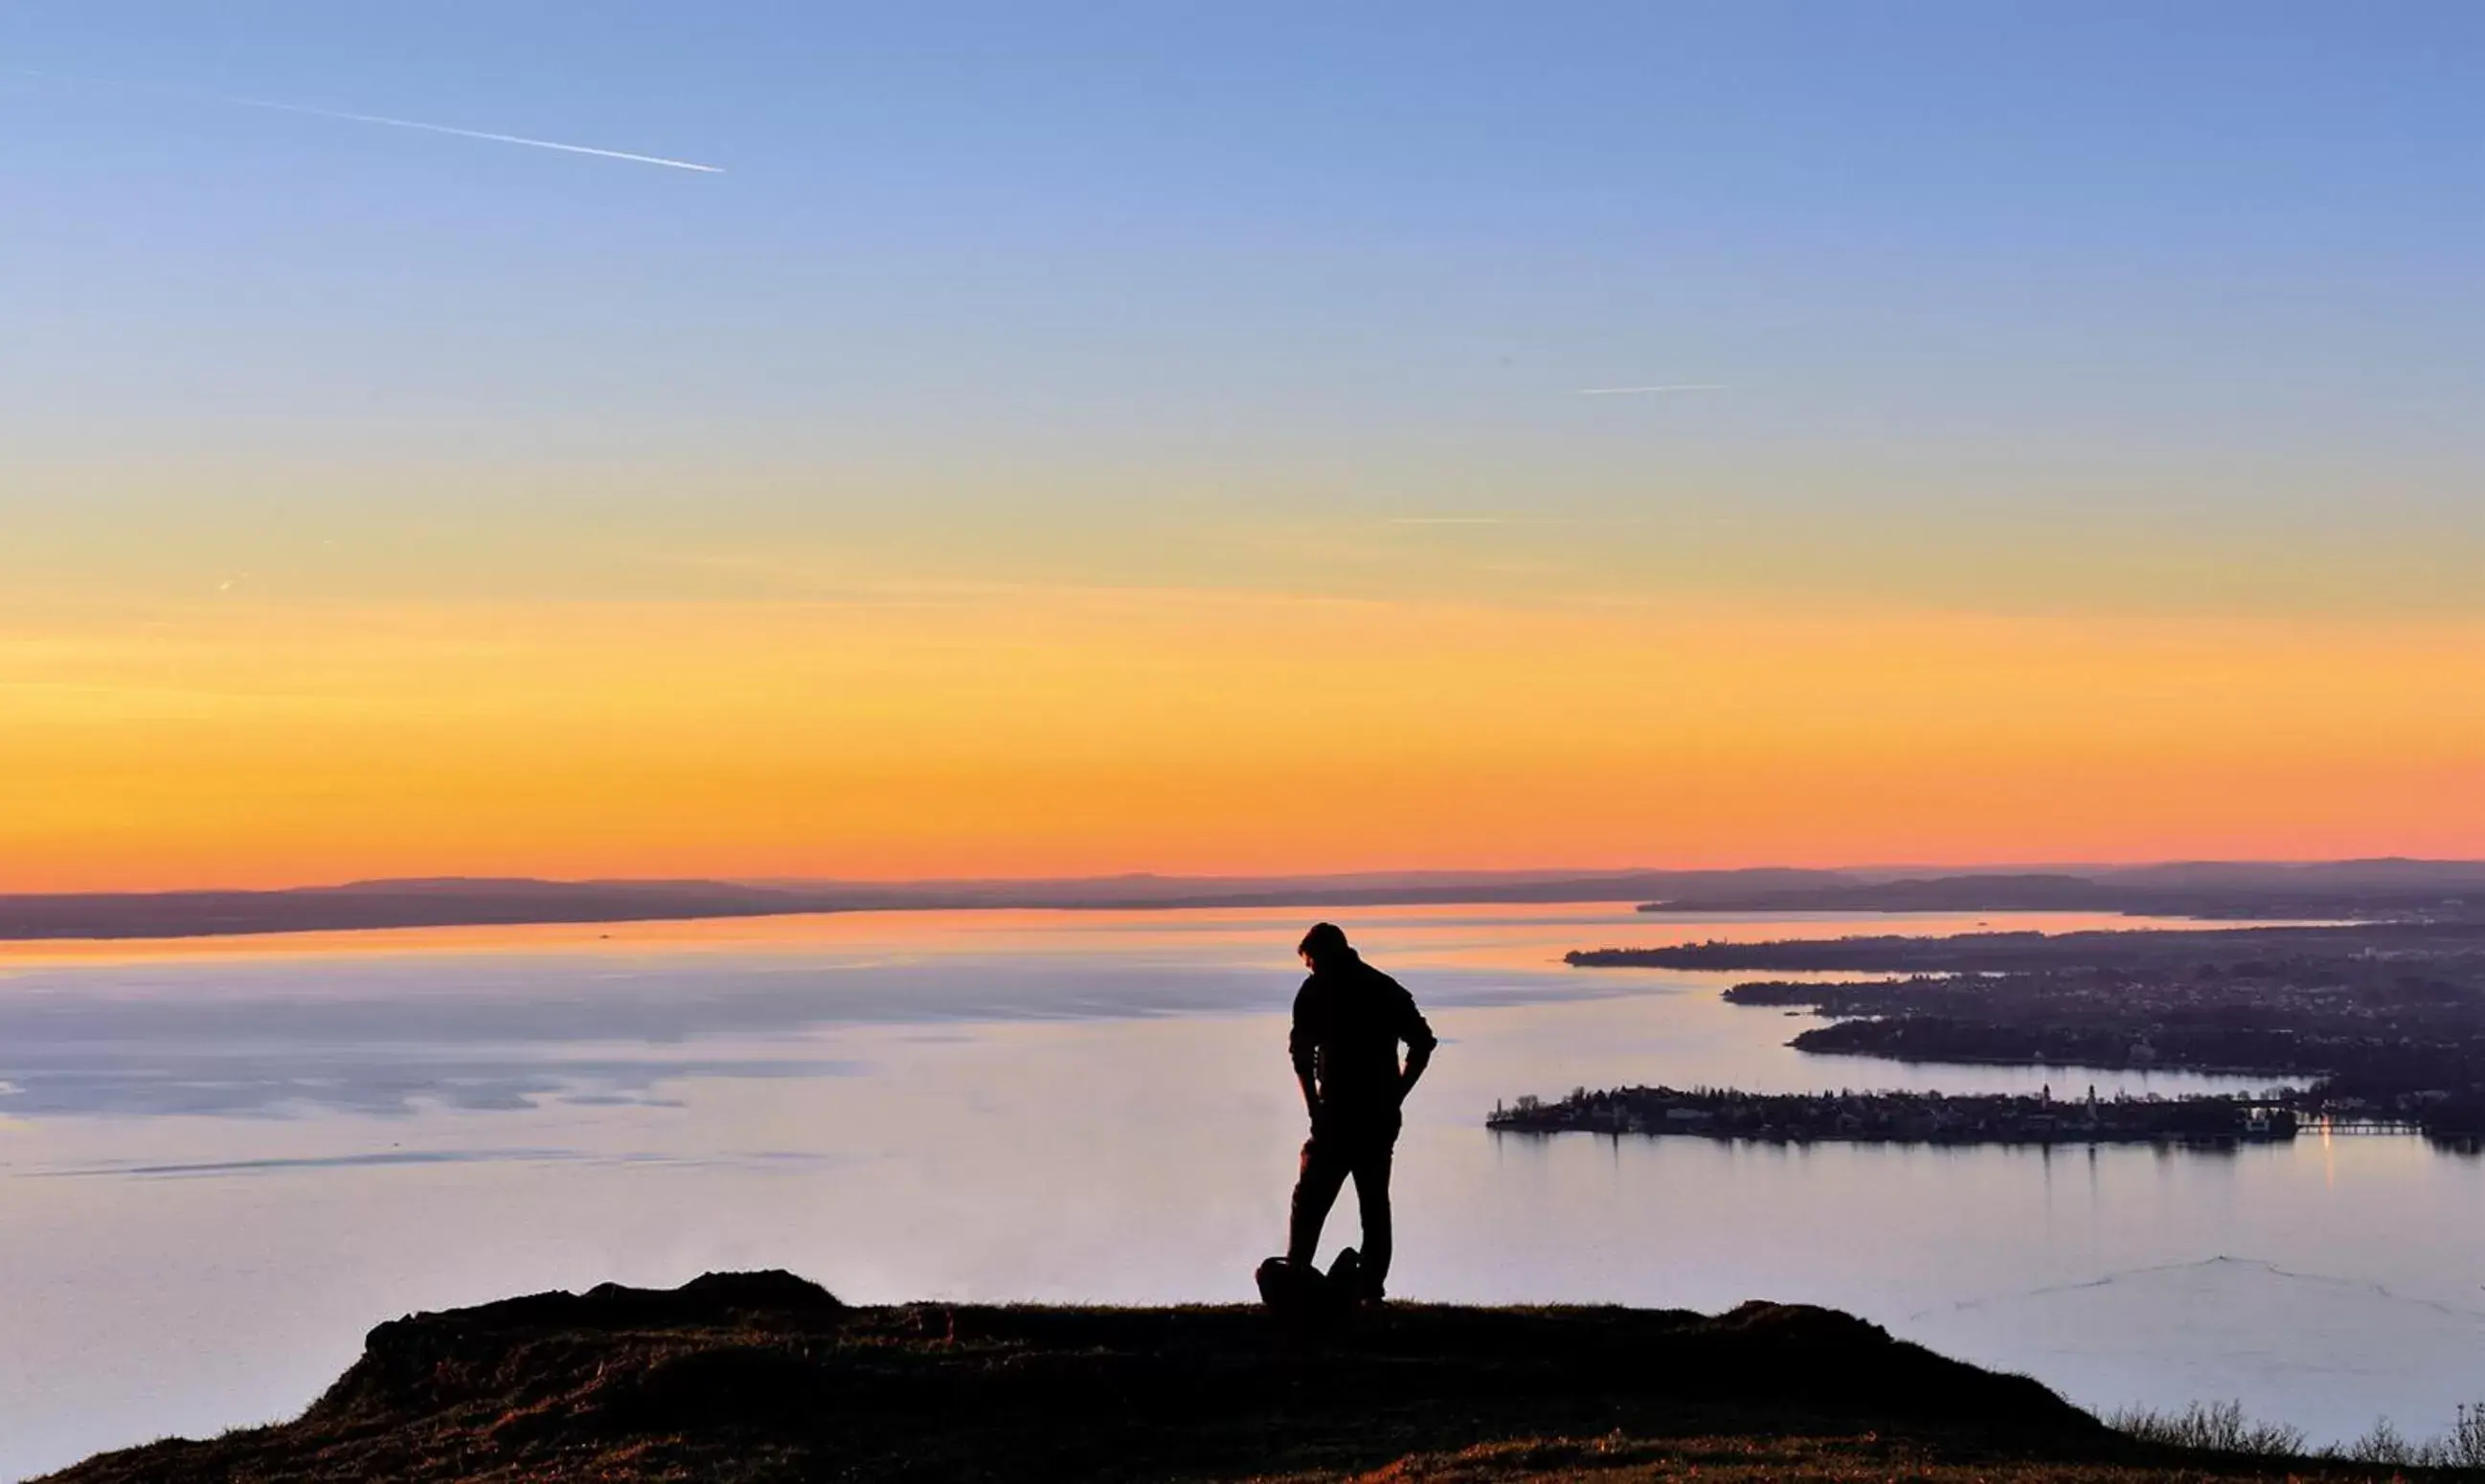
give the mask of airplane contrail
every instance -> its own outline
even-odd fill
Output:
[[[348,121],[362,122],[492,142],[497,142],[704,174],[724,174],[723,167],[676,159],[389,117],[320,108],[305,105],[228,95],[212,95],[214,101]],[[205,98],[211,95],[189,94]]]
[[[1702,391],[1729,389],[1731,384],[1713,383],[1682,383],[1640,386],[1582,389],[1572,394],[1583,396],[1600,396]]]
[[[214,94],[67,77],[14,68],[15,74],[48,81],[151,94],[194,101],[267,110],[521,146],[703,174],[725,174],[722,167],[684,160],[430,122],[231,94]]]

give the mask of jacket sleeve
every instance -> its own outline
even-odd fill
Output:
[[[1437,1039],[1419,1010],[1411,994],[1401,985],[1398,992],[1401,1007],[1399,1036],[1412,1052],[1428,1056],[1437,1047]]]
[[[1319,1030],[1311,982],[1307,980],[1298,991],[1294,1003],[1289,1042],[1290,1059],[1297,1075],[1307,1081],[1316,1074]]]

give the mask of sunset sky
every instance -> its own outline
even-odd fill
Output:
[[[2467,4],[1332,6],[895,6],[22,2],[0,10],[0,891],[280,884],[395,875],[889,876],[2485,853],[2485,9]],[[322,109],[716,167],[713,173],[324,115]]]

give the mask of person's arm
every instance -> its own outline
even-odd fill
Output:
[[[1402,988],[1403,1019],[1400,1035],[1408,1047],[1397,1093],[1402,1103],[1424,1073],[1437,1045],[1437,1039],[1422,1015],[1411,996]]]
[[[1307,1115],[1315,1123],[1320,1119],[1320,1102],[1317,1086],[1317,1034],[1309,1022],[1310,985],[1307,982],[1295,1000],[1289,1042],[1290,1057],[1302,1094]]]

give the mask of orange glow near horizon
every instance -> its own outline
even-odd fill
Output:
[[[1332,601],[1206,590],[929,588],[840,603],[211,607],[109,623],[0,629],[0,891],[267,886],[392,875],[868,877],[1497,867],[2485,854],[2485,623],[2465,619],[2039,618],[1885,610],[1790,611],[1755,605],[1470,605]]]

